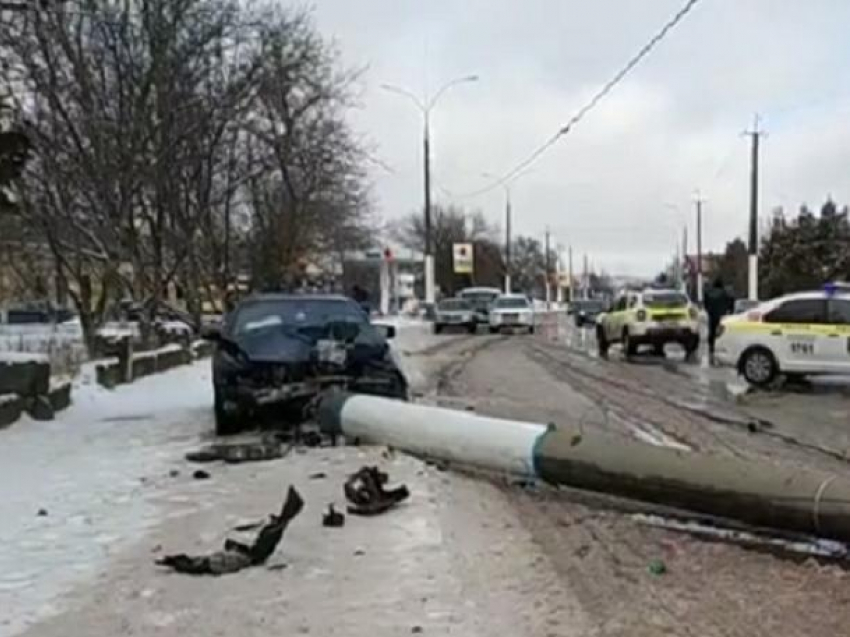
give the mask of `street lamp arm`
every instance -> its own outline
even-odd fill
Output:
[[[380,87],[385,90],[391,92],[401,95],[413,101],[423,114],[427,114],[428,109],[425,105],[416,95],[409,91],[398,86],[386,84],[381,84]]]
[[[463,83],[474,82],[478,80],[477,74],[468,76],[457,78],[446,83],[437,91],[427,104],[424,110],[427,112],[431,110],[436,104],[441,96],[450,88],[456,85]]]

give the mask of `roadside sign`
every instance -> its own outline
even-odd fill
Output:
[[[454,272],[457,274],[472,274],[473,270],[473,245],[470,243],[455,243],[453,246],[453,256]]]

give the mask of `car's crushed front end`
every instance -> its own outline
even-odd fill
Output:
[[[264,334],[262,339],[244,339],[239,343],[225,339],[220,340],[213,361],[213,370],[217,423],[231,423],[222,429],[240,430],[245,416],[265,416],[296,424],[307,416],[307,409],[314,399],[325,390],[334,387],[353,392],[364,393],[406,400],[408,396],[408,383],[393,352],[383,339],[361,342],[354,333],[347,338],[321,338],[313,340],[297,332],[278,332]]]

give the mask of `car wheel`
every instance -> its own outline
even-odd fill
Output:
[[[433,326],[433,333],[436,334],[440,334],[442,330],[442,326],[438,324],[435,323]]]
[[[779,372],[778,365],[774,356],[768,349],[761,347],[755,347],[748,350],[743,353],[739,362],[739,371],[750,384],[761,387],[769,385],[776,377]]]
[[[528,331],[529,334],[531,335],[535,334],[535,327],[533,326],[529,326]]]
[[[598,326],[596,331],[597,343],[600,357],[607,358],[608,352],[610,345],[605,335],[604,329],[602,326]]]
[[[477,331],[477,324],[472,324],[467,327],[468,334],[469,333],[474,335]]]
[[[244,429],[243,415],[239,412],[228,413],[224,408],[224,402],[218,389],[214,389],[214,401],[215,431],[216,435],[224,436],[238,433]]]
[[[632,339],[627,329],[623,330],[622,342],[623,350],[627,358],[634,357],[637,353],[637,345]]]
[[[489,327],[490,334],[495,334],[499,333],[500,329],[500,328],[492,326]]]

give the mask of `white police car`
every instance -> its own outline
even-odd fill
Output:
[[[759,386],[769,385],[779,374],[798,376],[832,374],[850,374],[850,287],[846,284],[828,284],[823,290],[790,294],[760,304],[744,313],[724,318],[715,350],[716,359],[719,363],[736,367],[749,383]]]

